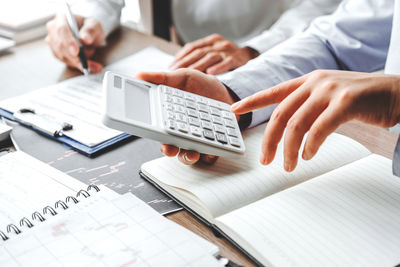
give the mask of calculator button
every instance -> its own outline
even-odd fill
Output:
[[[163,93],[166,94],[171,94],[171,88],[163,86],[162,89],[163,87]]]
[[[218,124],[223,125],[223,121],[222,118],[216,116],[212,116],[212,119],[214,124]]]
[[[197,102],[201,104],[207,105],[208,103],[207,99],[203,97],[199,96],[197,98]]]
[[[226,119],[232,119],[232,113],[226,111],[222,111],[222,117]]]
[[[240,141],[239,140],[239,139],[231,137],[230,136],[229,141],[232,146],[240,147],[241,145]]]
[[[169,111],[167,113],[167,118],[170,119],[175,119],[175,116],[173,112]]]
[[[187,109],[187,115],[191,117],[198,118],[198,112],[196,111],[191,109]]]
[[[211,119],[210,115],[206,114],[208,113],[200,112],[199,114],[201,119],[203,120],[210,121],[211,121]]]
[[[193,126],[192,127],[191,125],[190,130],[192,134],[192,135],[200,137],[202,136],[202,133],[200,128]]]
[[[174,111],[177,112],[184,114],[186,113],[184,108],[183,107],[178,105],[174,105]]]
[[[210,110],[212,112],[209,112],[213,115],[219,116],[220,117],[222,115],[220,110],[214,107],[211,107]]]
[[[219,125],[214,125],[214,128],[215,132],[224,133],[225,133],[225,128]]]
[[[236,130],[235,129],[227,128],[227,133],[229,136],[238,137],[238,134]]]
[[[168,95],[164,95],[164,102],[167,102],[172,103],[173,102],[173,98],[172,97]]]
[[[208,130],[204,130],[203,133],[204,137],[210,140],[215,140],[215,137],[213,132]]]
[[[180,113],[176,113],[175,116],[176,116],[176,120],[181,122],[185,122],[186,124],[187,120],[186,116]]]
[[[188,130],[188,125],[185,123],[178,123],[178,127],[177,125],[179,131],[184,133],[188,133],[189,129]]]
[[[220,102],[214,101],[210,101],[209,105],[216,108],[220,109],[227,110],[227,106],[224,104]]]
[[[193,101],[187,100],[186,103],[186,107],[192,109],[196,110],[196,105]]]
[[[170,103],[166,103],[165,106],[166,110],[171,111],[173,111],[173,105]]]
[[[167,126],[168,128],[173,130],[176,129],[177,126],[176,125],[175,121],[171,120],[168,120],[167,122]]]
[[[185,104],[182,98],[177,97],[173,97],[173,103],[176,104],[184,106],[183,105]]]
[[[179,96],[177,97],[183,98],[184,95],[182,90],[176,89],[171,93],[175,96]]]
[[[234,129],[235,127],[235,125],[233,121],[229,120],[224,120],[226,128],[227,127],[229,127]]]
[[[213,125],[211,123],[204,121],[202,121],[201,124],[204,129],[213,130]]]
[[[208,106],[207,106],[203,104],[199,104],[198,106],[198,110],[202,112],[208,113],[209,111],[209,110]]]
[[[186,92],[185,97],[186,100],[195,101],[195,97],[193,95],[189,94],[188,95]]]
[[[191,125],[198,126],[199,128],[200,124],[200,120],[198,119],[189,117],[189,124]]]
[[[216,136],[217,141],[218,141],[223,144],[227,144],[228,141],[226,136],[225,134],[217,133]]]

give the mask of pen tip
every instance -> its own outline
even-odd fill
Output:
[[[86,76],[90,74],[89,70],[87,69],[83,69],[83,74]]]

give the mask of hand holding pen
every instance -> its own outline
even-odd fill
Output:
[[[67,12],[57,14],[54,19],[47,24],[47,29],[48,33],[46,40],[55,56],[60,60],[64,62],[69,66],[84,72],[84,68],[87,64],[87,72],[94,73],[101,73],[103,66],[99,63],[89,59],[94,54],[96,47],[102,44],[105,38],[101,24],[97,20],[90,18],[86,18],[76,15],[71,15],[75,22],[76,28],[75,30],[71,29],[75,26],[69,27]],[[84,58],[88,59],[90,60],[84,60]]]

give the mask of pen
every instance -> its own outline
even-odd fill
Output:
[[[88,64],[85,53],[83,44],[82,43],[79,38],[79,30],[75,19],[70,8],[69,4],[65,0],[66,8],[66,16],[68,23],[69,26],[79,46],[79,56],[81,64],[82,64],[83,70],[84,75],[88,75],[90,73],[89,71]]]

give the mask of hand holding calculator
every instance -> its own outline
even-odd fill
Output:
[[[237,157],[244,154],[245,148],[235,116],[230,110],[230,105],[222,102],[174,88],[163,85],[157,85],[107,71],[103,82],[105,102],[105,112],[102,120],[106,126],[138,136],[153,139],[165,144],[173,145],[181,148],[207,154],[228,157]]]

